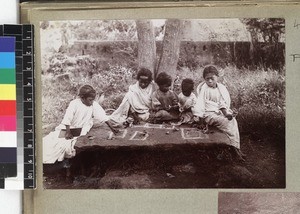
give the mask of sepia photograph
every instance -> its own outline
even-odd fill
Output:
[[[149,19],[127,20],[80,20],[40,21],[41,76],[42,99],[43,161],[43,186],[47,189],[155,189],[204,188],[285,188],[286,184],[285,143],[285,85],[286,81],[285,50],[285,20],[281,18],[227,18],[225,19]]]
[[[260,192],[250,192],[246,193],[238,192],[234,193],[226,192],[220,192],[219,196],[218,214],[255,214],[295,214],[299,213],[300,207],[300,193],[296,192],[264,192],[266,193]]]

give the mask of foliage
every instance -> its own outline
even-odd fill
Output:
[[[280,18],[267,18],[255,19],[246,18],[241,20],[247,27],[247,29],[250,33],[254,42],[259,42],[257,41],[262,40],[263,42],[272,43],[276,43],[282,41],[284,38],[285,28],[285,24],[284,19]]]
[[[284,54],[279,45],[284,42],[285,38],[285,24],[284,19],[278,18],[272,18],[252,19],[246,18],[248,19],[240,19],[247,27],[247,29],[250,33],[252,41],[251,42],[251,51],[252,53],[250,57],[256,65],[261,64],[266,68],[271,68],[279,70],[283,67],[284,63]]]
[[[135,82],[135,75],[137,68],[137,41],[129,40],[136,36],[135,21],[121,21],[117,20],[97,21],[92,21],[85,22],[81,21],[71,22],[41,22],[42,34],[51,29],[63,29],[54,32],[71,33],[70,38],[83,39],[82,43],[74,44],[67,49],[44,47],[42,57],[44,66],[42,71],[43,103],[43,122],[45,127],[57,125],[62,118],[69,102],[76,97],[78,89],[84,84],[91,84],[98,93],[97,99],[100,103],[100,95],[105,95],[105,100],[100,104],[106,109],[116,109],[120,103],[130,84]],[[280,47],[279,42],[284,36],[284,23],[282,19],[243,19],[243,23],[247,24],[249,32],[255,32],[257,37],[263,38],[265,42],[256,44],[257,61],[250,59],[238,67],[236,61],[242,61],[238,58],[232,60],[232,54],[235,58],[245,52],[244,43],[229,44],[218,42],[213,46],[213,42],[204,43],[198,42],[181,42],[179,61],[175,76],[179,77],[174,81],[174,91],[180,93],[180,84],[183,78],[192,78],[195,82],[195,88],[202,80],[203,65],[214,62],[219,67],[221,75],[220,81],[228,87],[232,100],[232,107],[240,111],[237,117],[241,131],[253,131],[272,130],[284,135],[285,123],[285,87],[284,64],[278,59],[283,58],[284,47]],[[162,42],[156,41],[158,58],[162,48]],[[164,29],[164,25],[154,31],[159,36]],[[249,61],[256,66],[250,70],[246,65]],[[127,41],[108,41],[112,38]],[[233,32],[235,36],[239,32]],[[262,60],[261,56],[267,56]],[[270,61],[270,65],[265,63]]]

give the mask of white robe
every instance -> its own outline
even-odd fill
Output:
[[[57,161],[61,161],[65,158],[70,158],[75,156],[75,151],[74,146],[76,142],[77,137],[68,140],[64,138],[58,138],[59,134],[62,129],[66,129],[66,125],[68,125],[72,128],[82,128],[81,135],[86,135],[93,126],[93,118],[101,123],[109,120],[109,119],[104,110],[95,100],[91,106],[87,106],[82,103],[81,99],[78,98],[70,102],[63,119],[60,125],[55,128],[55,130],[43,138],[43,163],[54,163]]]
[[[214,89],[209,87],[206,83],[200,83],[197,89],[197,99],[195,107],[192,110],[194,115],[203,118],[208,125],[215,126],[226,134],[230,141],[230,145],[240,149],[240,138],[239,134],[238,125],[236,119],[229,120],[224,116],[220,110],[222,108],[226,108],[226,110],[232,113],[230,109],[230,105],[231,101],[229,93],[226,87],[220,83],[217,83],[217,88]]]
[[[129,111],[131,111],[136,112],[141,119],[145,121],[149,118],[149,111],[151,107],[151,96],[155,89],[155,85],[152,81],[145,89],[140,88],[138,81],[134,84],[129,86],[129,89],[122,101],[119,107],[114,111],[110,117],[110,119],[116,122],[121,124],[126,121]]]

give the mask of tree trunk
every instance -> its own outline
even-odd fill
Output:
[[[174,79],[176,74],[176,70],[179,57],[180,48],[180,44],[182,35],[182,23],[180,20],[176,19],[168,19],[166,22],[165,34],[164,36],[163,43],[162,54],[160,58],[157,71],[155,74],[156,77],[160,72],[165,72],[171,75],[174,81]]]
[[[153,74],[156,66],[156,47],[154,29],[153,25],[151,20],[137,20],[136,23],[137,27],[138,43],[138,67],[141,68],[145,68],[149,69]]]

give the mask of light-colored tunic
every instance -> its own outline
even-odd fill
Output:
[[[122,101],[119,107],[110,115],[110,119],[115,122],[121,124],[125,122],[128,116],[129,111],[134,112],[136,112],[139,118],[140,117],[144,122],[148,119],[150,114],[149,111],[151,107],[151,96],[154,90],[155,90],[155,86],[154,82],[152,82],[144,89],[140,88],[138,82],[134,83],[136,84],[130,86],[128,91]]]
[[[61,161],[65,158],[70,158],[75,156],[75,151],[74,146],[78,137],[74,137],[73,139],[58,138],[59,134],[62,129],[66,129],[66,125],[68,125],[72,128],[82,128],[81,135],[86,135],[92,127],[94,119],[102,123],[108,121],[109,119],[104,110],[95,100],[91,106],[87,106],[82,103],[81,99],[78,98],[70,102],[63,119],[60,125],[55,128],[55,130],[43,138],[43,163],[54,163],[57,161]]]
[[[228,120],[222,113],[220,109],[223,108],[232,113],[230,109],[230,102],[231,102],[229,93],[225,86],[220,83],[217,83],[217,87],[213,88],[209,87],[206,83],[201,83],[197,88],[197,101],[195,106],[192,110],[194,115],[203,118],[208,125],[214,126],[225,133],[230,140],[230,145],[240,149],[240,138],[239,134],[238,125],[236,119]]]

